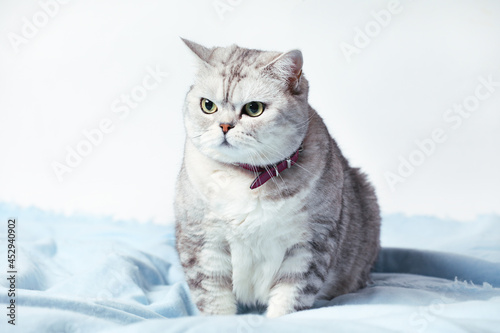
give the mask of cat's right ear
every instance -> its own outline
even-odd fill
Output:
[[[205,47],[201,45],[181,37],[181,39],[191,50],[194,54],[198,56],[199,59],[208,64],[209,64],[209,60],[213,50]]]
[[[295,92],[299,90],[302,74],[303,59],[302,54],[300,50],[293,50],[282,54],[265,66],[263,70],[273,72],[279,77],[284,80],[288,83],[290,89]]]

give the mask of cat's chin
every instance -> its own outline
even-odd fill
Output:
[[[266,157],[262,158],[257,158],[247,153],[241,152],[241,150],[239,154],[234,153],[240,149],[228,146],[223,148],[221,147],[215,151],[210,151],[209,153],[205,153],[205,155],[214,160],[221,163],[228,164],[236,165],[241,164],[245,164],[254,166],[259,167],[263,167],[277,163],[282,160],[273,161]]]
[[[223,139],[215,143],[213,142],[208,145],[199,144],[199,142],[195,142],[195,146],[202,154],[211,159],[220,163],[229,164],[245,164],[262,167],[278,163],[287,157],[284,157],[275,155],[271,156],[263,151],[259,151],[254,147],[249,147],[245,144],[242,143],[237,140],[231,140],[230,138],[227,140]]]
[[[234,149],[235,147],[230,143],[226,140],[225,140],[219,145],[224,148]]]
[[[250,153],[246,152],[244,148],[240,148],[233,145],[227,142],[226,142],[214,147],[206,148],[198,148],[202,154],[217,162],[225,164],[247,164],[254,165],[259,163],[261,161],[256,161],[256,158],[252,159]]]
[[[216,161],[227,164],[232,164],[243,163],[242,160],[246,160],[248,156],[246,156],[240,152],[240,149],[231,144],[227,142],[222,143],[218,146],[214,148],[205,151],[201,150],[205,155]]]

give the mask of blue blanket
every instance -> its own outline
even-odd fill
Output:
[[[9,281],[3,277],[0,281],[1,332],[269,332],[381,332],[394,331],[417,332],[498,332],[500,325],[500,218],[493,216],[480,217],[476,221],[465,223],[428,217],[385,216],[383,220],[382,237],[383,249],[372,274],[373,284],[362,290],[327,301],[317,302],[313,309],[269,320],[252,309],[241,309],[242,315],[202,317],[191,301],[174,245],[174,227],[139,223],[132,221],[115,221],[106,217],[61,216],[34,209],[24,209],[0,203],[2,226],[0,231],[2,267],[6,275],[6,262],[7,217],[18,217],[17,228],[16,325],[7,324],[7,313]]]

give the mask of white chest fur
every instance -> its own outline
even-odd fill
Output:
[[[189,177],[205,199],[205,203],[208,207],[209,216],[204,216],[226,222],[228,227],[221,230],[230,246],[232,267],[233,289],[238,301],[245,303],[267,303],[272,283],[282,264],[286,249],[304,239],[306,231],[306,213],[299,211],[302,206],[300,194],[290,198],[280,199],[271,201],[262,199],[265,186],[255,190],[250,190],[249,186],[253,179],[252,174],[244,170],[221,168],[220,164],[198,155],[196,163],[191,163],[187,166]]]
[[[235,219],[231,220],[231,226],[226,235],[230,245],[233,274],[233,288],[238,300],[248,303],[258,301],[264,304],[267,303],[270,289],[274,279],[280,268],[287,248],[304,239],[305,213],[297,213],[295,208],[299,206],[295,199],[288,199],[278,203],[274,202],[256,202],[255,198],[251,203],[254,209],[246,214],[243,219]],[[235,200],[234,204],[238,205],[243,203],[239,200]]]

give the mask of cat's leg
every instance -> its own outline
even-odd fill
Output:
[[[181,262],[183,266],[189,288],[194,301],[202,314],[211,315],[231,315],[236,314],[237,310],[235,297],[232,291],[232,275],[231,257],[227,246],[222,242],[194,236],[188,237],[184,234],[179,236],[177,240]]]
[[[323,284],[327,273],[325,261],[314,261],[311,249],[307,246],[295,246],[287,252],[285,258],[271,289],[266,316],[270,318],[273,318],[294,312],[310,308],[313,304],[317,295]]]

